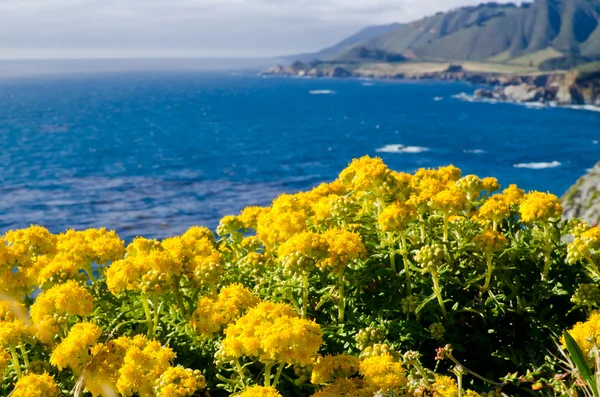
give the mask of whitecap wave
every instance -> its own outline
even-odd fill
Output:
[[[553,161],[551,162],[540,162],[524,163],[514,164],[513,167],[516,168],[539,169],[555,168],[562,165],[562,163],[557,161]]]
[[[487,152],[481,149],[475,149],[471,150],[467,149],[465,149],[464,148],[463,153],[476,154],[483,154]]]
[[[331,90],[313,90],[309,91],[309,94],[314,95],[328,95],[335,94],[335,91]]]
[[[438,97],[434,97],[433,100],[436,101],[441,101],[445,98],[439,96]]]
[[[430,150],[429,148],[416,146],[407,146],[400,144],[390,144],[383,147],[376,149],[376,152],[391,153],[408,153],[413,154],[426,152]]]

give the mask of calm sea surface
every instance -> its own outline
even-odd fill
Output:
[[[367,154],[381,156],[393,169],[407,171],[453,163],[468,173],[498,177],[503,185],[515,183],[526,189],[548,190],[560,195],[600,159],[600,113],[565,109],[532,109],[515,105],[464,102],[452,96],[474,90],[466,84],[430,82],[408,83],[349,80],[316,80],[260,77],[250,74],[240,75],[181,72],[148,72],[144,73],[112,73],[0,79],[0,233],[34,223],[44,225],[56,233],[67,228],[107,227],[116,229],[127,240],[136,235],[163,237],[179,233],[196,223],[214,228],[222,215],[236,213],[246,205],[265,205],[280,193],[298,191],[334,179],[352,158]]]

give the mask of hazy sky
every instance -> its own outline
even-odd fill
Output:
[[[221,57],[271,56],[317,50],[335,43],[367,25],[409,21],[440,11],[464,5],[478,4],[484,0],[0,0],[0,58],[130,57],[179,56]]]

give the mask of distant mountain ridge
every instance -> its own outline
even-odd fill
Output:
[[[388,54],[397,54],[407,58],[441,60],[461,60],[538,65],[549,59],[578,56],[594,58],[600,56],[600,0],[537,0],[522,5],[490,3],[443,12],[409,23],[369,27],[332,47],[323,50],[318,53],[303,56],[302,60],[317,59],[325,61],[334,61],[345,58],[349,52],[371,54],[377,51]]]

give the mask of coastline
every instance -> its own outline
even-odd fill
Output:
[[[295,63],[288,65],[276,65],[262,72],[262,76],[283,76],[305,78],[354,78],[380,80],[424,81],[428,80],[465,82],[484,87],[475,89],[470,96],[472,100],[523,104],[532,107],[546,107],[569,108],[581,110],[600,111],[600,74],[594,73],[586,75],[578,71],[535,72],[530,68],[507,67],[503,65],[468,63],[461,64],[426,62],[413,62],[393,64],[387,63],[355,64]],[[470,97],[466,92],[464,97]]]

